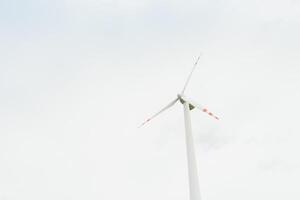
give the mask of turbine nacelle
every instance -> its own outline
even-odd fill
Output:
[[[185,98],[182,94],[178,94],[177,96],[180,102],[183,104],[187,102],[189,105],[189,109],[192,110],[196,107],[197,106],[195,106],[190,102],[187,101],[186,96]]]

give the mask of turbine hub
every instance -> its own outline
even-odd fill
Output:
[[[182,97],[182,94],[177,94],[177,96],[180,102],[183,104],[185,103],[185,101]]]

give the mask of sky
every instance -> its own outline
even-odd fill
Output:
[[[299,199],[300,169],[299,148],[300,78],[300,2],[296,0],[225,1],[217,0],[187,0],[126,0],[0,0],[0,122],[0,200],[23,200],[54,199],[60,200],[99,199],[113,200],[118,199],[144,200],[161,199],[188,199],[188,186],[184,134],[183,107],[178,104],[141,129],[137,128],[142,122],[174,98],[180,92],[196,58],[201,51],[203,55],[186,91],[188,97],[207,107],[220,117],[220,121],[213,120],[202,112],[192,111],[192,119],[202,200]]]

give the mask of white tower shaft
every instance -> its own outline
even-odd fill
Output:
[[[186,140],[187,156],[188,166],[189,184],[190,200],[201,200],[199,183],[198,176],[198,172],[196,159],[194,149],[194,144],[193,140],[191,123],[190,112],[189,104],[188,102],[184,102],[183,107],[184,105],[184,116],[185,122]]]

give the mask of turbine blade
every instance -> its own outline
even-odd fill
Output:
[[[183,96],[181,98],[185,101],[191,104],[192,106],[193,107],[194,107],[202,111],[203,112],[207,113],[208,115],[216,119],[217,120],[219,120],[219,117],[218,117],[211,112],[205,107],[199,104],[194,101]]]
[[[183,89],[181,93],[183,95],[186,89],[191,78],[193,73],[196,68],[197,65],[199,61],[201,56],[203,55],[201,54],[200,54],[197,59],[196,62],[195,62],[193,67],[186,81]]]
[[[176,99],[172,101],[166,106],[158,112],[149,118],[138,127],[141,127],[150,121],[154,118],[158,116],[160,114],[165,111],[169,108],[173,106],[179,99],[177,97]]]

